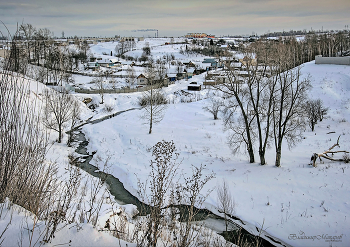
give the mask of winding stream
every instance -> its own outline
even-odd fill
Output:
[[[94,177],[103,177],[110,193],[114,196],[117,202],[122,205],[129,204],[136,205],[141,215],[145,215],[150,211],[150,206],[142,202],[136,197],[126,190],[121,182],[115,176],[100,171],[97,167],[89,164],[95,153],[88,153],[86,148],[88,143],[83,132],[82,132],[81,127],[86,124],[95,124],[120,114],[129,110],[126,110],[103,118],[91,121],[90,120],[68,132],[66,132],[73,135],[72,143],[77,143],[78,145],[75,151],[79,156],[75,161],[76,165]],[[238,238],[236,237],[239,231],[242,237],[255,244],[256,239],[259,238],[259,246],[262,247],[278,246],[289,247],[289,245],[276,238],[271,236],[262,230],[259,236],[250,233],[249,229],[253,229],[257,232],[260,231],[256,227],[233,216],[230,217],[230,223],[229,228],[234,230],[227,232],[223,232],[225,228],[225,222],[223,217],[217,215],[206,209],[195,209],[196,213],[195,221],[203,221],[207,227],[217,232],[222,232],[220,234],[225,237],[226,240],[231,241]],[[186,218],[187,209],[186,205],[180,205],[178,206],[180,213],[180,218]]]

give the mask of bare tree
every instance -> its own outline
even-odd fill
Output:
[[[150,84],[150,89],[144,92],[142,96],[139,100],[139,104],[141,105],[143,110],[143,115],[140,117],[144,119],[149,123],[149,134],[153,133],[152,132],[153,124],[159,123],[163,119],[166,107],[167,101],[165,96],[162,92],[160,88],[154,83],[155,73],[154,69],[151,64],[147,69],[145,73],[149,84]]]
[[[178,155],[176,152],[176,148],[173,142],[162,141],[153,146],[151,166],[151,171],[149,177],[149,183],[138,181],[139,189],[139,194],[140,198],[151,206],[149,215],[145,220],[145,224],[137,224],[138,231],[137,241],[140,246],[157,246],[157,244],[164,246],[196,246],[201,241],[203,236],[198,225],[195,228],[192,223],[198,213],[198,209],[203,203],[210,192],[203,194],[203,188],[209,180],[214,177],[214,173],[204,174],[205,166],[193,167],[191,176],[185,177],[179,176],[178,169],[180,163],[177,162]],[[147,188],[151,191],[147,194]],[[180,207],[182,212],[179,212]]]
[[[317,100],[308,100],[305,105],[305,108],[307,116],[307,120],[308,124],[312,131],[314,131],[314,128],[318,121],[322,121],[324,117],[327,113],[328,109],[323,107],[323,104],[321,100],[319,99],[315,99]]]
[[[304,130],[306,122],[306,114],[304,106],[307,99],[307,92],[310,87],[310,78],[301,79],[300,67],[288,70],[278,74],[278,78],[276,86],[276,91],[274,99],[273,112],[273,119],[274,137],[276,152],[275,166],[279,167],[281,164],[282,143],[285,138],[289,147],[293,147],[297,142],[301,140],[303,130]]]
[[[143,52],[143,55],[141,55],[147,57],[151,55],[151,49],[148,42],[146,42],[144,47],[142,48]]]
[[[59,91],[47,90],[44,92],[45,102],[43,121],[44,125],[48,128],[57,131],[59,135],[58,141],[60,144],[62,140],[64,124],[65,124],[69,121],[75,122],[79,115],[78,107],[77,103],[73,97],[67,91],[62,88],[59,88]]]
[[[311,129],[311,131],[314,131],[314,128],[317,123],[319,118],[317,113],[316,104],[315,100],[311,100],[306,102],[305,107],[307,115],[307,120],[308,124]]]
[[[259,147],[258,151],[261,165],[266,165],[265,155],[267,146],[268,147],[271,128],[270,129],[272,114],[274,94],[275,94],[276,78],[271,74],[276,74],[274,60],[276,54],[274,49],[270,45],[269,43],[255,42],[253,47],[248,49],[245,53],[245,60],[242,67],[245,69],[246,75],[243,79],[243,83],[247,85],[247,92],[249,99],[248,104],[250,107],[255,120],[256,126],[255,125]]]
[[[269,142],[271,128],[272,108],[275,91],[276,77],[271,76],[275,71],[274,57],[276,53],[272,46],[267,42],[256,42],[242,50],[244,57],[241,63],[241,67],[235,67],[237,66],[229,56],[225,63],[225,73],[226,79],[223,84],[216,87],[227,95],[231,96],[224,110],[224,121],[227,129],[230,129],[233,134],[229,136],[229,142],[234,151],[239,149],[242,142],[246,144],[248,152],[250,158],[250,162],[254,162],[253,141],[258,140],[259,148],[260,165],[266,165],[265,155]],[[239,117],[234,118],[237,108]]]
[[[127,69],[127,76],[126,81],[130,88],[134,86],[136,82],[136,77],[137,79],[136,75],[135,70],[132,65],[131,67],[130,64]]]
[[[197,246],[197,241],[200,236],[200,232],[198,229],[194,229],[193,225],[191,223],[195,218],[199,212],[198,208],[202,207],[202,206],[206,199],[208,197],[212,190],[207,191],[203,193],[203,189],[207,182],[214,178],[216,176],[212,171],[207,174],[203,174],[206,168],[202,163],[200,166],[192,166],[192,172],[189,176],[184,178],[184,182],[178,185],[175,195],[175,200],[177,204],[185,205],[187,215],[182,218],[185,223],[180,225],[179,229],[177,229],[178,233],[178,237],[176,240],[178,246]],[[201,225],[198,225],[199,229],[201,228]]]
[[[316,102],[316,109],[318,117],[318,120],[321,122],[327,114],[328,112],[328,108],[323,106],[323,101],[321,99],[317,99]]]
[[[167,205],[166,196],[170,189],[180,163],[176,162],[177,157],[176,148],[173,142],[162,141],[157,143],[153,148],[152,154],[154,159],[151,162],[150,166],[151,166],[149,187],[151,192],[149,198],[142,198],[145,200],[149,201],[150,206],[152,206],[147,225],[143,241],[147,242],[147,246],[156,246],[161,232],[160,230],[165,223],[165,215],[166,211],[164,209]],[[140,188],[148,185],[139,183]],[[142,191],[141,196],[143,197],[144,193]]]
[[[252,126],[254,118],[254,114],[252,114],[250,105],[249,104],[249,95],[247,90],[238,73],[234,66],[235,65],[227,64],[227,67],[224,72],[226,77],[225,83],[216,87],[219,90],[223,92],[226,98],[228,98],[224,107],[223,114],[224,112],[224,122],[227,129],[232,129],[234,133],[233,140],[238,136],[237,140],[230,144],[235,144],[233,147],[234,150],[238,150],[242,142],[246,144],[246,148],[249,156],[249,162],[254,163],[255,161],[253,147],[253,137]],[[239,125],[244,127],[237,132],[238,123],[235,113],[237,109],[239,112],[241,122],[242,121]]]
[[[222,184],[222,185],[219,186],[217,190],[218,204],[219,211],[223,213],[224,215],[225,223],[225,227],[226,233],[228,230],[228,218],[226,218],[234,213],[235,205],[235,203],[227,184],[228,183],[224,180]]]
[[[209,112],[214,115],[213,116],[214,120],[217,120],[218,118],[218,114],[221,109],[222,109],[223,105],[223,101],[221,97],[217,97],[214,92],[214,94],[211,97],[210,95],[209,101],[207,105],[203,107],[203,109]]]
[[[249,132],[249,139],[247,139],[247,129],[245,125],[246,123],[244,119],[241,115],[237,114],[236,113],[237,106],[233,105],[231,100],[226,101],[224,111],[223,109],[223,114],[224,130],[229,131],[228,138],[228,144],[234,154],[238,153],[242,151],[244,152],[248,151],[250,158],[250,163],[253,163],[252,158],[254,157],[254,153],[249,148],[249,141],[253,144],[256,138],[255,132],[253,132],[254,126],[253,127],[254,120],[252,114],[247,115]]]
[[[183,69],[183,65],[181,61],[177,61],[176,68],[177,72],[177,76],[179,77],[182,76]]]
[[[232,66],[230,62],[226,62],[225,73],[227,79],[223,85],[218,85],[217,88],[225,93],[225,97],[230,96],[224,109],[224,121],[226,128],[231,130],[232,135],[230,135],[229,142],[235,151],[239,150],[239,146],[242,142],[246,144],[248,152],[250,158],[250,162],[254,162],[253,142],[257,136],[259,147],[259,154],[261,166],[266,164],[265,157],[266,148],[269,146],[271,133],[273,133],[276,149],[276,165],[279,166],[282,140],[286,139],[291,148],[298,140],[301,135],[301,130],[305,123],[305,112],[303,106],[307,98],[306,91],[310,86],[309,79],[302,80],[300,77],[300,69],[292,69],[298,62],[295,58],[295,51],[294,46],[282,43],[277,44],[266,42],[256,42],[249,47],[244,49],[244,58],[242,61],[243,76],[241,71]],[[234,112],[238,110],[238,117]]]
[[[80,118],[81,110],[80,106],[79,105],[78,101],[74,100],[74,102],[71,107],[72,107],[71,114],[71,121],[70,130],[73,130],[74,127],[77,123]],[[70,146],[71,144],[74,140],[74,131],[70,131],[66,132],[68,135],[67,145]]]
[[[116,45],[115,50],[116,56],[119,56],[123,54],[124,52],[125,46],[124,48],[124,43],[125,42],[121,41]]]
[[[156,81],[161,85],[159,86],[164,86],[164,82],[167,74],[167,69],[165,65],[165,62],[159,59],[156,61],[155,68],[155,77]]]
[[[99,94],[100,94],[101,100],[100,104],[104,104],[104,100],[105,88],[106,88],[104,78],[102,73],[101,73],[96,77],[91,81],[95,84],[95,85],[97,89]]]
[[[29,24],[29,23],[27,24],[21,24],[19,28],[19,30],[24,37],[24,38],[26,41],[26,48],[28,57],[27,58],[29,63],[31,59],[31,50],[33,49],[34,37],[36,30],[36,28],[31,25],[33,24]]]

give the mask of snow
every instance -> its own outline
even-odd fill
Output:
[[[234,215],[259,228],[263,225],[263,229],[270,234],[293,246],[348,246],[350,242],[350,196],[349,165],[337,162],[325,161],[316,168],[308,165],[311,155],[316,152],[322,152],[335,144],[339,135],[341,150],[350,150],[350,101],[348,96],[350,89],[350,67],[337,65],[316,65],[313,61],[303,65],[302,76],[310,76],[313,87],[309,93],[311,98],[322,98],[325,107],[329,108],[327,117],[316,125],[314,133],[309,129],[305,130],[303,140],[290,150],[284,142],[280,169],[274,166],[274,148],[269,149],[266,154],[267,166],[261,166],[257,163],[250,164],[245,154],[233,155],[227,143],[227,133],[223,131],[223,124],[221,120],[213,120],[213,116],[202,108],[209,102],[207,95],[213,91],[207,88],[188,96],[187,85],[193,81],[203,84],[204,75],[197,75],[187,81],[182,80],[162,90],[170,100],[162,121],[153,127],[153,133],[149,136],[147,124],[140,118],[142,111],[138,109],[137,100],[141,93],[119,94],[105,94],[105,102],[113,107],[113,112],[105,112],[103,105],[92,111],[82,104],[82,123],[90,118],[98,119],[108,114],[130,109],[136,108],[99,123],[83,125],[82,129],[89,141],[88,152],[98,151],[90,163],[101,167],[108,157],[109,172],[119,179],[130,192],[137,196],[137,180],[145,181],[149,173],[149,163],[152,158],[150,148],[160,140],[174,141],[181,162],[178,173],[191,174],[191,165],[198,166],[202,164],[206,166],[205,173],[215,172],[215,177],[204,187],[204,191],[213,190],[203,206],[214,211],[217,203],[216,187],[226,180],[236,203]],[[99,232],[111,212],[105,202],[97,228],[84,222],[80,231],[75,226],[62,228],[48,247],[72,241],[71,246],[118,246],[119,240],[104,232]],[[139,50],[148,42],[155,57],[168,53],[174,53],[176,59],[196,61],[203,60],[200,56],[184,56],[179,53],[180,45],[162,45],[169,40],[155,39],[147,39],[136,44]],[[12,223],[5,236],[4,246],[17,245],[20,225],[29,213],[14,204]],[[54,143],[57,133],[52,132],[50,137],[53,144],[46,159],[62,164],[69,162],[67,156],[75,150],[64,145],[66,138],[62,144]],[[104,58],[111,58],[101,52],[111,53],[117,43],[101,43],[90,48],[94,54]],[[89,77],[76,76],[76,82],[87,86],[90,81]],[[74,94],[80,101],[89,96],[98,102],[100,95],[95,95]],[[134,205],[115,205],[123,207],[129,217],[134,213]],[[0,219],[0,230],[6,226],[8,220],[3,213]],[[132,56],[139,55],[137,50],[126,54]],[[64,177],[64,164],[60,168],[60,174]],[[336,241],[330,242],[330,237],[334,237]],[[121,246],[125,246],[125,242],[121,241]],[[28,235],[22,238],[27,241]]]
[[[348,164],[326,161],[315,168],[308,165],[311,155],[315,152],[321,152],[332,146],[340,135],[340,145],[342,150],[349,150],[350,118],[348,93],[350,88],[350,71],[348,66],[326,65],[316,65],[312,62],[303,65],[302,76],[310,75],[313,86],[309,96],[323,99],[325,107],[329,107],[328,117],[316,125],[314,133],[307,129],[304,134],[305,139],[290,151],[285,144],[282,153],[282,168],[274,167],[274,148],[270,149],[267,154],[267,165],[249,164],[244,154],[234,156],[226,143],[226,137],[221,120],[213,121],[211,114],[201,109],[207,102],[205,96],[208,90],[203,90],[198,102],[170,104],[167,109],[163,121],[154,127],[152,135],[148,135],[148,128],[140,118],[141,110],[133,110],[95,125],[87,125],[83,128],[89,139],[89,152],[96,151],[99,155],[110,157],[111,173],[122,181],[127,189],[136,196],[137,179],[145,181],[148,175],[149,162],[152,158],[148,149],[161,140],[174,141],[181,161],[180,171],[188,175],[191,171],[191,165],[206,165],[206,173],[215,172],[216,177],[208,183],[204,190],[215,188],[224,179],[228,182],[236,203],[236,216],[258,227],[263,224],[266,231],[293,246],[327,246],[331,243],[323,239],[309,240],[296,238],[306,236],[341,236],[341,242],[332,242],[333,246],[346,246],[350,241],[350,222],[347,216],[350,208],[348,196],[350,185],[348,178],[350,170]],[[190,82],[182,81],[163,90],[168,94],[172,95]],[[205,203],[215,206],[217,204],[215,189]],[[194,77],[193,80],[202,81],[203,77]],[[129,96],[134,99],[138,97],[137,93]]]
[[[44,246],[94,246],[98,247],[103,246],[115,246],[128,247],[136,246],[136,244],[128,243],[112,236],[106,232],[99,231],[90,224],[85,223],[83,224],[73,224],[65,225],[61,223],[58,227],[58,231],[55,233],[55,237],[48,243],[41,242],[42,237],[45,233],[45,223],[36,219],[33,214],[32,214],[20,206],[13,205],[7,201],[0,205],[1,209],[0,226],[2,231],[11,220],[11,222],[3,239],[2,246],[10,247],[15,246],[40,246],[44,243]]]

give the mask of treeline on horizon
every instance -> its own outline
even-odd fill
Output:
[[[341,32],[346,33],[350,31],[348,30],[311,30],[307,31],[306,29],[302,30],[294,30],[284,31],[284,29],[281,33],[281,31],[273,32],[268,32],[260,36],[263,37],[272,37],[289,36],[305,35],[316,34],[320,34],[333,33],[337,33]]]

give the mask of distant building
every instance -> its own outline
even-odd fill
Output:
[[[316,56],[315,57],[315,64],[327,64],[344,65],[350,65],[350,57],[322,57],[322,55],[318,55]]]
[[[187,38],[215,38],[215,35],[208,35],[205,33],[188,33],[188,34],[184,36]]]
[[[140,41],[144,41],[144,38],[142,37],[123,37],[119,39],[122,41],[131,41],[132,43],[132,41],[136,42]]]

